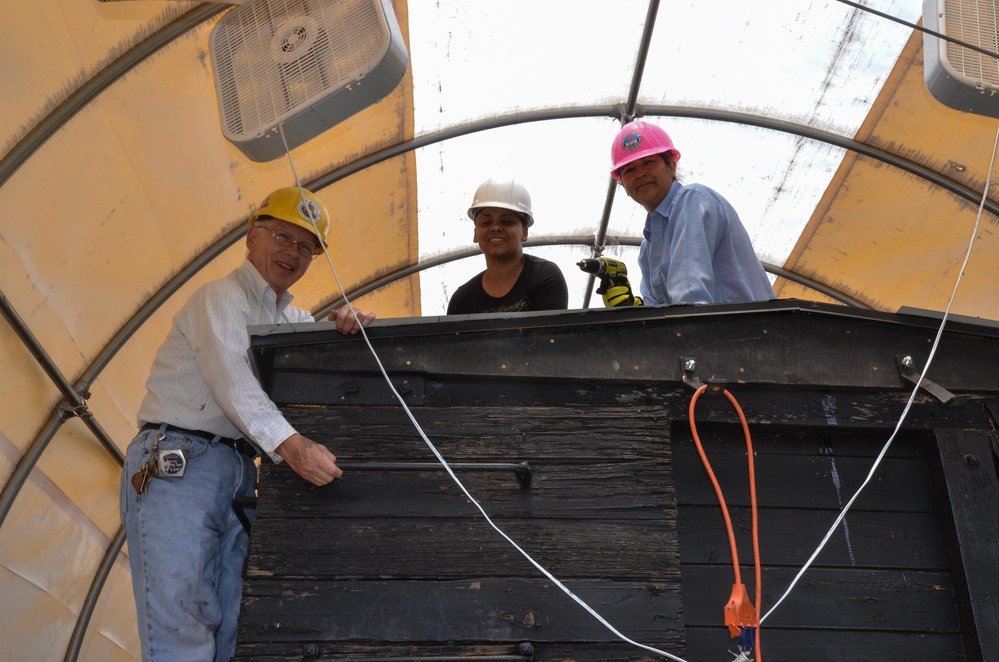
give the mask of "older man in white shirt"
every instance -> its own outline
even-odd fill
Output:
[[[127,535],[143,660],[229,660],[234,653],[242,569],[249,538],[231,508],[234,498],[254,495],[256,479],[255,457],[260,450],[276,462],[284,461],[310,484],[323,485],[343,475],[332,451],[296,432],[263,390],[249,366],[247,325],[313,321],[311,313],[293,306],[288,289],[304,275],[315,256],[322,253],[329,225],[329,214],[321,200],[311,192],[294,186],[273,192],[251,218],[246,235],[247,261],[226,277],[202,286],[176,315],[170,333],[157,353],[138,415],[140,432],[128,447],[121,485],[121,512]],[[375,317],[359,311],[357,320],[345,306],[333,317],[340,332],[355,333]]]

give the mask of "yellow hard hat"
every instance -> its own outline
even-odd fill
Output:
[[[292,186],[278,189],[271,193],[254,213],[248,222],[252,226],[259,218],[272,217],[299,226],[318,236],[325,246],[329,227],[329,214],[325,205],[317,195],[306,189]],[[315,220],[315,228],[311,220]],[[320,231],[317,235],[316,228]]]

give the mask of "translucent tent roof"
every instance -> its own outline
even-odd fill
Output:
[[[4,0],[0,69],[8,93],[0,109],[0,272],[3,397],[0,401],[0,630],[10,659],[128,660],[139,656],[127,561],[118,513],[119,460],[131,436],[152,357],[175,312],[194,288],[233,269],[244,257],[240,237],[248,214],[270,190],[293,182],[293,169],[326,200],[334,218],[330,251],[338,278],[359,306],[384,318],[442,314],[452,289],[482,268],[465,212],[477,183],[490,176],[515,176],[531,190],[537,219],[528,250],[558,262],[570,283],[570,307],[590,306],[587,279],[572,264],[603,240],[607,251],[634,265],[645,214],[610,181],[609,144],[625,116],[644,116],[666,127],[681,151],[680,177],[717,188],[738,208],[761,258],[772,267],[778,296],[846,302],[892,312],[902,306],[944,310],[970,240],[997,133],[994,119],[950,109],[932,98],[923,84],[923,35],[902,22],[919,22],[923,8],[917,0],[871,0],[875,13],[835,0],[676,2],[546,0],[393,2],[411,57],[404,80],[386,98],[271,162],[252,162],[222,136],[209,49],[209,34],[229,5],[199,2]],[[953,310],[964,315],[999,319],[999,300],[993,295],[997,200],[991,195]],[[330,271],[317,262],[295,290],[297,304],[321,312],[342,296]]]

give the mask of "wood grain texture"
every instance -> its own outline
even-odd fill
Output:
[[[754,438],[763,572],[762,613],[776,602],[868,474],[906,406],[911,386],[899,372],[898,358],[907,354],[921,367],[934,336],[935,321],[787,301],[743,307],[670,307],[599,315],[592,312],[424,323],[419,320],[373,328],[372,340],[414,416],[449,463],[529,463],[533,484],[524,490],[513,471],[456,470],[457,475],[500,527],[628,635],[696,662],[729,658],[734,646],[722,619],[733,580],[730,551],[716,497],[693,445],[688,411],[692,390],[682,382],[681,357],[695,358],[697,380],[721,379],[745,411]],[[347,469],[344,479],[322,489],[308,486],[285,467],[264,462],[236,659],[423,660],[651,660],[655,657],[618,640],[554,587],[489,526],[441,468],[379,376],[359,339],[297,331],[270,335],[254,349],[264,381],[294,427],[329,447]],[[919,392],[899,433],[859,498],[796,587],[762,627],[768,660],[860,662],[918,659],[976,662],[999,648],[993,608],[996,526],[999,329],[965,323],[948,326],[929,377],[957,395],[946,404]],[[746,451],[737,417],[726,399],[707,395],[699,400],[695,422],[731,509],[744,581],[753,595]],[[377,470],[374,463],[424,463],[411,471]]]
[[[445,473],[396,408],[372,406],[289,407],[289,418],[298,429],[329,444],[347,469],[343,479],[323,488],[311,487],[283,465],[264,463],[239,625],[238,659],[257,659],[254,655],[292,655],[307,644],[335,655],[350,655],[342,646],[352,644],[356,655],[381,655],[386,644],[410,645],[421,660],[451,643],[548,646],[547,653],[535,648],[534,659],[633,659],[643,659],[550,582],[491,527]],[[530,489],[522,487],[512,472],[455,471],[471,494],[517,544],[630,637],[682,651],[683,629],[675,503],[668,438],[670,427],[662,409],[548,405],[526,407],[424,407],[418,412],[424,430],[450,463],[529,462],[533,474]],[[427,466],[410,471],[349,470],[382,462],[422,462]]]

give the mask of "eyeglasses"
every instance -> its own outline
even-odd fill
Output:
[[[320,247],[308,241],[299,241],[294,239],[291,235],[284,231],[275,229],[262,225],[256,225],[260,228],[270,232],[275,242],[283,247],[290,247],[295,246],[300,255],[311,260],[318,256],[322,252]]]

